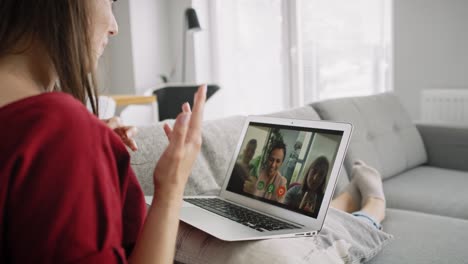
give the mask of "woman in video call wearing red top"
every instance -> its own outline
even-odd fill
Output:
[[[113,120],[108,124],[96,118],[98,111],[96,87],[92,78],[98,61],[110,37],[117,34],[118,27],[112,12],[112,0],[0,0],[0,122],[2,126],[0,146],[0,263],[173,263],[180,206],[186,182],[201,145],[201,125],[207,88],[203,85],[195,95],[193,112],[187,103],[182,106],[173,128],[165,125],[164,129],[170,143],[154,169],[154,198],[150,209],[146,209],[143,193],[131,168],[129,154],[123,143],[135,150],[136,146],[131,138],[135,131],[128,127],[121,127]],[[95,116],[88,112],[84,104],[89,99]]]

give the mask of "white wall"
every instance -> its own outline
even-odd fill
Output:
[[[114,12],[119,28],[119,34],[116,36],[111,38],[108,46],[100,62],[98,74],[99,86],[103,93],[114,94],[129,94],[133,93],[133,88],[135,83],[131,37],[132,37],[130,25],[129,0],[123,0],[114,5]]]
[[[173,25],[172,7],[176,1],[172,0],[140,0],[136,1],[122,0],[114,3],[114,13],[119,26],[119,34],[111,39],[108,47],[101,61],[99,72],[99,85],[111,94],[142,94],[146,89],[155,88],[161,83],[160,74],[169,75],[175,66],[176,56],[175,52],[176,46],[172,37],[176,31]]]
[[[420,94],[423,89],[445,88],[468,89],[468,32],[467,28],[468,22],[468,1],[464,0],[394,0],[394,42],[394,89],[413,119],[420,119]]]
[[[168,12],[170,12],[170,30],[171,32],[170,37],[172,50],[171,50],[173,61],[175,65],[174,73],[170,81],[173,82],[180,82],[182,79],[182,55],[183,47],[184,13],[186,8],[191,6],[193,0],[169,0],[170,4]],[[190,82],[194,80],[194,73],[193,66],[193,56],[194,52],[193,43],[193,35],[188,34],[186,39],[187,43],[186,64],[187,64],[186,71],[186,81]]]
[[[159,74],[169,74],[173,65],[173,55],[171,52],[172,44],[169,37],[170,33],[170,16],[167,10],[169,10],[169,0],[139,0],[130,2],[131,31],[132,33],[132,46],[134,69],[135,82],[134,86],[137,94],[141,94],[147,89],[154,89],[161,80]]]

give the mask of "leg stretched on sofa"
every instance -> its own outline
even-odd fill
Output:
[[[352,180],[341,194],[331,202],[331,206],[339,210],[350,213],[368,223],[379,229],[382,229],[380,224],[384,219],[386,206],[381,177],[378,172],[361,161],[358,161],[354,163],[351,176]]]

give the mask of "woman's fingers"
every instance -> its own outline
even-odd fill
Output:
[[[111,118],[103,121],[107,124],[107,126],[114,130],[115,129],[121,126],[122,125],[121,121],[119,117],[113,117]]]
[[[189,127],[190,133],[187,138],[188,141],[193,142],[197,142],[200,140],[201,136],[201,128],[203,119],[204,105],[205,105],[207,88],[206,85],[201,85],[195,95],[194,100],[194,108],[193,106],[191,121]]]
[[[163,126],[163,129],[169,141],[171,141],[171,135],[173,130],[169,124],[165,123]],[[181,108],[183,113],[189,113],[190,115],[191,111],[190,104],[187,102],[183,104],[182,104]]]
[[[189,161],[185,158],[187,153],[185,143],[189,123],[191,114],[183,112],[178,115],[172,128],[167,124],[164,125],[164,130],[169,140],[169,145],[164,152],[157,164],[154,173],[155,193],[159,193],[160,197],[171,200],[175,197],[179,199],[182,194],[189,172],[184,169],[188,166],[184,165]]]
[[[194,106],[192,112],[195,114],[196,118],[194,121],[198,122],[199,124],[203,117],[203,112],[206,99],[207,87],[206,85],[203,85],[199,87],[194,97]]]
[[[253,191],[252,192],[253,186],[253,182],[246,180],[244,183],[243,187],[243,191],[248,193],[252,193]]]
[[[133,138],[137,133],[138,132],[136,127],[130,126],[121,126],[114,129],[114,132],[118,134],[118,135],[126,146],[127,146],[134,151],[138,151],[138,147],[135,140]]]
[[[133,138],[138,132],[137,128],[132,126],[125,126],[124,129],[126,137],[126,139],[124,139],[125,144],[133,151],[137,151],[138,149],[138,147],[135,140]]]
[[[133,126],[124,126],[124,131],[126,132],[126,136],[129,138],[133,138],[138,132],[137,128]]]
[[[174,126],[170,135],[170,141],[169,148],[171,148],[171,150],[176,152],[177,155],[181,150],[183,153],[188,127],[188,122],[189,124],[191,118],[191,114],[189,113],[180,113],[176,119]]]
[[[123,139],[124,144],[128,146],[132,151],[137,151],[138,149],[138,147],[135,140],[130,138],[125,138],[127,139]]]
[[[171,140],[172,129],[169,124],[165,123],[163,127],[165,133],[169,141]]]
[[[166,123],[163,127],[165,133],[169,140],[169,145],[159,161],[155,169],[154,174],[155,187],[159,193],[166,193],[161,196],[166,198],[175,197],[179,200],[183,193],[184,187],[197,156],[200,150],[201,142],[201,125],[203,118],[204,105],[206,98],[206,86],[200,87],[195,95],[193,109],[191,109],[189,104],[185,103],[181,106],[182,112],[177,117],[173,128]]]
[[[191,111],[190,104],[187,102],[183,104],[182,107],[182,111],[185,113],[191,113]]]

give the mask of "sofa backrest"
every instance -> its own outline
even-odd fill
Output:
[[[223,182],[226,175],[226,171],[236,146],[243,125],[245,120],[245,116],[234,116],[218,120],[208,121],[203,122],[202,137],[203,142],[201,152],[197,158],[191,175],[188,180],[185,191],[185,195],[217,194]],[[163,123],[173,124],[174,120],[168,120],[159,123],[153,126],[139,127],[139,131],[135,139],[139,147],[138,151],[131,154],[131,165],[143,189],[145,195],[153,195],[154,188],[153,181],[153,172],[156,164],[168,144],[168,141],[163,129]]]
[[[203,141],[201,152],[195,164],[185,190],[185,195],[208,194],[217,194],[224,182],[227,169],[240,136],[241,130],[245,121],[246,116],[234,116],[217,120],[205,121],[203,125],[202,135]],[[138,151],[131,154],[131,163],[134,170],[146,195],[153,195],[153,172],[157,161],[166,147],[168,142],[163,130],[163,123],[174,123],[170,121],[161,122],[156,125],[148,127],[140,127],[139,132],[135,138],[139,147]],[[284,117],[311,120],[320,120],[319,116],[312,107],[308,106],[270,114],[268,116]],[[349,181],[345,170],[342,170],[336,192],[337,194]]]
[[[353,124],[353,134],[345,161],[345,166],[348,172],[351,172],[352,163],[356,160],[362,160],[379,171],[384,179],[391,177],[404,171],[422,164],[427,161],[427,157],[424,145],[421,137],[418,131],[396,96],[392,93],[383,93],[378,95],[335,99],[313,103],[312,106],[324,120],[329,120],[345,122]]]

